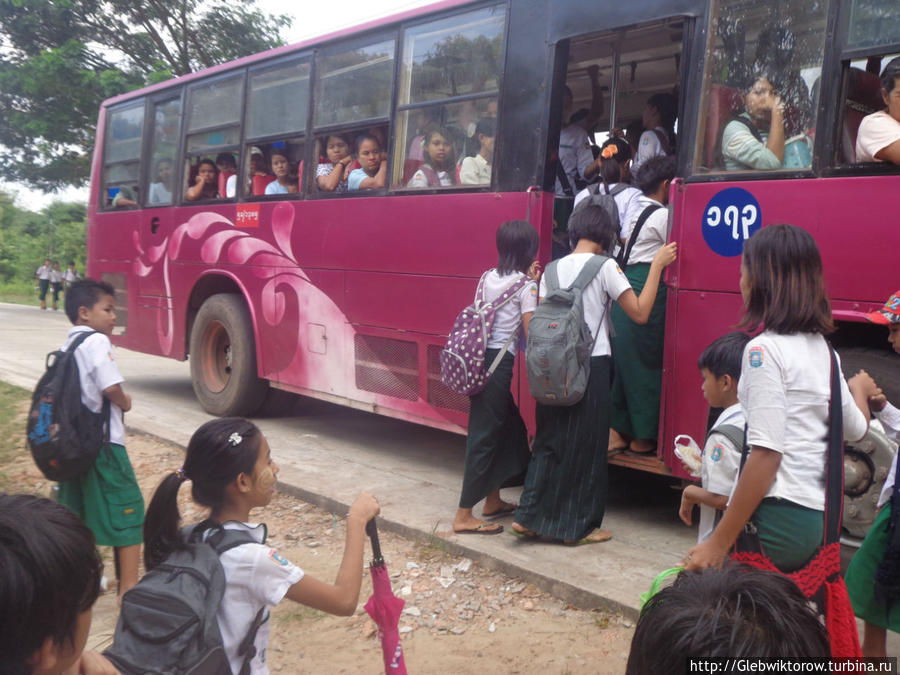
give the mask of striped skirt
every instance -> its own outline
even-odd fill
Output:
[[[577,540],[586,536],[602,524],[608,494],[608,474],[607,455],[609,428],[610,356],[591,357],[591,370],[585,395],[578,404],[571,406],[554,406],[536,405],[537,430],[524,488],[515,517],[515,522],[545,537],[563,540]]]

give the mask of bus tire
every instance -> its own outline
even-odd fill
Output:
[[[846,444],[844,465],[845,489],[843,516],[844,533],[859,540],[864,537],[876,515],[876,503],[893,460],[896,445],[886,437],[880,424],[874,419],[866,436],[859,442]],[[886,350],[856,347],[840,350],[841,365],[844,376],[848,379],[861,370],[868,372],[883,390],[889,400],[895,402],[900,401],[900,357]]]
[[[258,377],[255,342],[250,313],[241,296],[234,294],[217,294],[211,296],[203,303],[194,320],[190,338],[190,363],[192,382],[197,399],[206,412],[221,416],[246,416],[256,412],[265,398],[269,382]]]

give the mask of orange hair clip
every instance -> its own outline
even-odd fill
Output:
[[[600,156],[604,159],[610,159],[618,153],[618,148],[616,144],[608,144],[602,151]]]

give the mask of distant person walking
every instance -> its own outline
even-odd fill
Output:
[[[67,292],[69,288],[73,283],[81,278],[80,273],[76,270],[74,260],[69,260],[67,269],[64,273],[64,281],[65,291]]]
[[[58,261],[53,261],[50,276],[50,284],[52,291],[52,306],[54,311],[58,311],[58,299],[63,286],[64,274],[61,270]]]
[[[46,310],[46,297],[50,284],[50,280],[52,269],[51,259],[46,258],[42,266],[38,267],[35,273],[35,278],[39,292],[40,306],[41,310]]]

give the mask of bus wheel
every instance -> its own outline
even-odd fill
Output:
[[[223,416],[241,416],[255,413],[265,397],[269,382],[257,376],[256,351],[251,319],[248,309],[240,296],[233,294],[218,294],[210,297],[203,303],[194,321],[190,338],[190,364],[193,388],[202,407],[211,414]]]
[[[875,518],[877,501],[893,460],[896,446],[885,434],[879,422],[873,419],[867,434],[861,441],[845,445],[844,471],[845,475],[845,489],[843,519],[843,529],[850,537],[863,539]],[[840,351],[843,375],[848,379],[860,370],[866,370],[876,381],[890,400],[897,402],[900,398],[900,358],[886,350],[863,348],[848,348]]]

